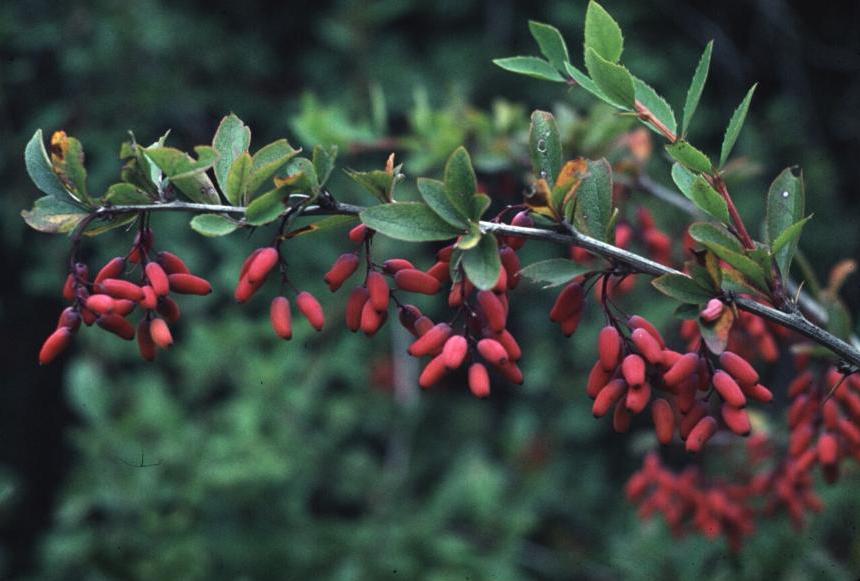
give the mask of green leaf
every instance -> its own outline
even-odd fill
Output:
[[[458,250],[468,250],[477,246],[481,240],[482,235],[479,223],[477,222],[469,222],[468,226],[469,230],[468,234],[466,234],[460,237],[455,246]]]
[[[591,49],[607,61],[614,63],[618,61],[623,51],[623,38],[621,30],[617,23],[601,5],[591,0],[588,6],[585,19],[585,27],[584,42],[585,50]]]
[[[255,153],[252,157],[252,175],[248,184],[248,194],[251,197],[267,182],[291,159],[300,153],[301,149],[293,149],[286,139],[280,139],[265,146]]]
[[[289,196],[289,192],[288,188],[279,187],[269,191],[261,195],[255,199],[247,206],[245,214],[245,221],[250,225],[255,226],[259,226],[267,224],[275,220],[287,209]]]
[[[212,237],[217,237],[226,235],[235,231],[240,226],[237,222],[222,215],[218,214],[202,214],[196,216],[190,221],[190,225],[193,230],[205,236]]]
[[[685,303],[680,304],[674,309],[673,314],[676,318],[683,320],[694,320],[698,319],[700,311],[698,305],[696,305]]]
[[[395,176],[383,170],[376,170],[365,172],[360,172],[348,169],[344,170],[348,177],[357,182],[381,202],[387,203],[392,201],[391,196],[395,182]]]
[[[247,203],[248,195],[248,188],[252,173],[253,164],[251,156],[248,152],[244,152],[234,160],[227,174],[226,181],[222,187],[225,196],[230,203],[235,206],[243,205]]]
[[[401,240],[418,242],[423,241],[448,240],[464,233],[464,229],[459,229],[452,226],[439,217],[431,208],[424,204],[413,202],[399,202],[401,203],[382,204],[368,208],[361,212],[360,217],[363,223],[369,227],[389,237]]]
[[[633,76],[635,98],[651,111],[654,116],[674,134],[677,132],[677,125],[674,113],[671,107],[653,88],[643,81]],[[647,122],[646,125],[658,134],[663,134],[653,125]]]
[[[177,149],[163,146],[152,146],[145,149],[146,156],[161,170],[171,183],[193,202],[216,204],[220,203],[220,198],[211,181],[205,172],[212,167],[218,156],[214,148],[207,146],[198,146],[194,148],[199,157],[195,161],[191,156]]]
[[[452,204],[462,216],[468,216],[471,204],[470,200],[477,190],[477,180],[469,154],[464,147],[460,146],[449,156],[444,169],[444,184]]]
[[[485,194],[481,193],[477,193],[472,199],[470,218],[475,221],[478,221],[491,204],[491,198]]]
[[[496,237],[492,234],[483,234],[477,246],[463,252],[462,264],[466,275],[473,284],[480,290],[488,290],[493,288],[499,280],[501,265]]]
[[[778,252],[791,243],[795,243],[799,237],[805,224],[814,216],[810,215],[787,227],[772,244],[772,252],[776,255],[780,254]],[[786,267],[790,266],[790,262]]]
[[[536,176],[546,179],[551,188],[561,171],[563,157],[559,132],[553,115],[548,112],[536,110],[532,113],[529,137],[529,147],[533,171]]]
[[[62,131],[53,133],[51,140],[51,151],[50,158],[54,172],[69,192],[77,199],[89,203],[91,202],[86,186],[87,174],[84,164],[84,153],[82,145],[78,140]]]
[[[60,179],[54,172],[44,144],[42,130],[38,129],[26,145],[24,154],[26,170],[31,179],[40,191],[61,201],[71,201],[75,200],[71,193],[64,187]]]
[[[494,59],[493,63],[505,70],[524,75],[541,80],[556,82],[564,82],[564,77],[548,62],[540,58],[527,56],[517,56],[505,58]]]
[[[749,281],[759,288],[766,291],[768,289],[766,273],[759,264],[744,254],[744,250],[738,241],[726,230],[714,224],[700,222],[692,224],[689,229],[690,236],[749,279]]]
[[[291,160],[278,172],[279,175],[274,178],[275,187],[285,187],[291,192],[301,192],[315,197],[319,190],[319,185],[315,167],[311,160],[303,157],[299,157]]]
[[[292,230],[290,233],[291,237],[295,237],[329,230],[352,224],[358,220],[358,217],[353,215],[333,215],[316,221],[305,226],[299,229]]]
[[[467,225],[468,213],[462,212],[454,203],[453,197],[460,201],[462,200],[454,194],[449,193],[443,182],[427,178],[417,178],[417,185],[420,195],[429,207],[441,218],[456,228],[464,229]]]
[[[109,187],[104,200],[114,205],[126,205],[149,204],[153,201],[147,193],[130,183],[123,182],[114,184]]]
[[[710,41],[706,46],[702,55],[699,61],[688,89],[684,106],[682,124],[682,136],[686,135],[690,123],[698,106],[708,74],[713,46],[713,41]]]
[[[336,144],[326,148],[317,144],[313,149],[312,160],[320,187],[325,184],[334,168],[335,162],[337,156],[338,148]]]
[[[225,193],[228,187],[229,173],[235,161],[248,152],[251,141],[251,130],[234,114],[232,113],[222,119],[213,137],[212,145],[219,155],[214,167],[215,177],[222,191],[233,204],[238,205]]]
[[[558,29],[550,25],[533,21],[529,21],[529,28],[532,35],[538,44],[542,53],[548,60],[553,67],[558,70],[564,70],[564,64],[569,61],[568,51],[564,40]]]
[[[674,143],[666,145],[665,148],[671,157],[688,169],[698,173],[709,173],[713,168],[710,159],[703,153],[685,141],[679,140]]]
[[[725,132],[721,148],[720,163],[720,167],[724,166],[734,146],[745,120],[753,94],[758,84],[754,84],[749,90],[740,105],[737,107],[732,116]]]
[[[611,62],[602,57],[592,49],[588,48],[585,54],[585,62],[588,73],[596,85],[608,98],[610,103],[620,108],[628,110],[633,109],[635,104],[635,92],[632,77],[625,67]]]
[[[711,186],[703,176],[694,174],[678,163],[674,163],[672,169],[671,174],[674,182],[680,191],[700,209],[724,223],[729,223],[730,219],[726,202],[722,196],[715,190]]]
[[[611,166],[604,158],[600,161],[588,161],[588,173],[583,179],[577,191],[573,222],[576,229],[584,234],[603,241],[607,240],[607,230],[612,214],[612,173]]]
[[[695,304],[701,304],[706,302],[714,295],[707,289],[702,287],[691,278],[687,276],[672,274],[665,274],[652,280],[652,284],[657,290],[673,299],[686,303]]]
[[[51,195],[36,199],[32,210],[22,210],[21,215],[29,226],[38,231],[48,233],[67,233],[71,231],[88,215],[86,211],[77,205],[57,198]]]
[[[805,221],[803,217],[805,212],[805,191],[802,173],[797,167],[790,167],[782,171],[774,180],[768,189],[765,224],[767,241],[771,244],[773,254],[781,274],[788,276],[791,263],[798,246],[798,237]],[[785,235],[784,239],[780,240],[781,246],[777,250],[776,243],[792,226],[797,226],[796,231]]]
[[[689,225],[688,232],[692,238],[707,248],[710,245],[717,245],[734,252],[743,253],[743,247],[736,237],[723,227],[711,223],[703,222],[697,222]]]
[[[565,70],[578,85],[599,99],[614,106],[614,103],[597,86],[591,78],[582,71],[568,62],[569,63],[565,63]]]
[[[543,285],[543,288],[549,288],[565,284],[578,276],[594,270],[594,266],[583,265],[565,258],[554,258],[541,261],[528,265],[519,272],[522,276]]]

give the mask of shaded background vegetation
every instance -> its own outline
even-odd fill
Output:
[[[391,387],[415,369],[399,355],[405,340],[392,325],[371,341],[349,335],[335,325],[321,336],[299,335],[287,346],[271,337],[263,300],[239,309],[227,299],[241,258],[261,239],[202,240],[186,229],[182,217],[158,217],[155,228],[163,247],[180,252],[219,289],[210,299],[185,301],[177,348],[154,366],[140,363],[132,346],[84,332],[69,358],[44,370],[35,365],[37,348],[58,313],[67,242],[28,231],[17,214],[35,198],[22,166],[23,145],[36,128],[64,129],[84,141],[92,190],[99,191],[117,175],[117,148],[129,128],[146,143],[171,127],[173,143],[183,147],[208,142],[220,116],[234,110],[253,128],[257,145],[286,134],[295,143],[312,146],[311,137],[345,143],[412,131],[422,101],[440,114],[425,125],[425,149],[406,149],[406,171],[431,173],[464,136],[459,121],[470,106],[488,111],[499,96],[515,104],[513,128],[529,109],[561,103],[588,106],[589,100],[555,86],[510,75],[489,64],[493,57],[535,53],[526,25],[529,17],[558,25],[577,56],[586,2],[501,0],[253,2],[167,0],[54,2],[14,0],[0,4],[0,181],[4,187],[0,227],[3,278],[0,422],[0,577],[49,579],[391,579],[750,578],[851,578],[860,570],[860,547],[853,539],[860,509],[854,473],[825,495],[829,508],[800,536],[781,520],[768,523],[737,558],[727,555],[724,545],[696,538],[674,541],[659,521],[641,524],[623,498],[623,483],[640,460],[641,442],[592,420],[581,385],[599,320],[593,315],[570,342],[545,324],[549,296],[536,290],[516,308],[512,327],[527,347],[524,388],[499,387],[490,401],[475,401],[454,378],[448,388],[421,394]],[[712,74],[694,130],[698,142],[716,149],[726,119],[751,81],[761,82],[739,150],[760,170],[734,186],[743,213],[755,217],[768,178],[794,162],[807,171],[809,208],[816,214],[801,243],[821,277],[840,257],[860,255],[855,195],[860,117],[860,9],[853,3],[807,3],[772,0],[714,2],[606,1],[627,34],[627,64],[678,104],[701,48],[710,37],[716,41]],[[322,270],[344,246],[338,234],[296,242],[289,262],[308,288],[323,295]],[[123,252],[128,237],[117,231],[87,248],[92,262]],[[668,320],[657,296],[642,291],[633,298],[642,314]],[[381,163],[387,150],[348,158],[356,168]],[[338,321],[343,298],[326,298],[330,320]],[[852,311],[860,307],[856,283],[844,292]],[[354,188],[340,179],[332,187],[359,201]],[[429,266],[430,249],[414,249],[416,259]],[[655,178],[666,181],[667,164],[657,163]],[[372,113],[383,94],[388,116]],[[159,466],[135,468],[140,459]]]

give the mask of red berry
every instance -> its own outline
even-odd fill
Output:
[[[369,299],[375,310],[380,312],[387,311],[390,297],[390,290],[388,284],[383,275],[377,272],[368,272],[366,284],[369,295]]]
[[[401,325],[407,330],[414,335],[418,335],[415,326],[416,322],[422,315],[420,309],[419,309],[413,305],[407,304],[402,306],[398,310],[398,317]]]
[[[60,327],[53,332],[45,341],[40,349],[39,358],[40,365],[46,365],[53,361],[58,356],[67,348],[71,341],[72,331],[66,327]]]
[[[260,287],[260,284],[252,284],[244,275],[240,280],[235,290],[234,295],[235,300],[239,303],[245,303],[251,298]]]
[[[120,337],[126,340],[133,340],[135,333],[135,329],[127,320],[120,316],[115,314],[106,314],[98,317],[95,323],[105,330],[115,334]]]
[[[621,353],[622,343],[620,335],[617,329],[613,326],[607,325],[600,331],[598,339],[598,349],[601,365],[605,370],[610,371],[617,367]]]
[[[75,332],[80,326],[81,320],[81,316],[74,307],[67,307],[62,311],[58,320],[57,329],[61,327],[68,328],[71,332]]]
[[[167,251],[160,251],[158,254],[156,259],[167,274],[175,274],[180,273],[189,274],[190,271],[182,259],[181,259],[176,255]]]
[[[143,291],[139,285],[124,280],[108,278],[95,287],[104,293],[118,299],[128,299],[136,302],[143,299]]]
[[[720,356],[719,360],[722,368],[727,372],[743,386],[750,386],[759,382],[759,375],[746,359],[730,351],[724,351]]]
[[[823,466],[834,465],[838,458],[838,442],[834,434],[826,432],[819,437],[817,448],[819,460]]]
[[[158,297],[152,287],[148,285],[144,285],[142,288],[143,294],[143,298],[140,302],[141,306],[145,309],[150,310],[154,310],[157,305]]]
[[[649,333],[658,342],[661,349],[665,349],[665,342],[656,327],[646,319],[638,315],[632,315],[628,321],[628,326],[634,329],[643,329]]]
[[[715,388],[724,401],[737,408],[743,408],[746,404],[746,398],[737,383],[729,374],[721,370],[717,370],[714,374],[712,381]]]
[[[177,273],[168,275],[169,284],[172,291],[182,294],[201,295],[209,295],[212,291],[211,285],[205,278],[190,274]]]
[[[172,335],[166,322],[162,319],[158,318],[153,318],[150,323],[149,332],[154,343],[161,349],[169,349],[173,343]]]
[[[396,258],[386,260],[383,264],[383,271],[389,274],[394,274],[401,270],[411,269],[415,269],[414,265],[410,261],[403,259]]]
[[[613,428],[616,433],[626,433],[629,429],[632,419],[632,415],[620,400],[615,407],[613,417]]]
[[[152,230],[147,228],[136,234],[132,248],[128,256],[128,260],[133,263],[140,263],[142,258],[142,253],[147,253],[152,247],[154,243],[154,236]]]
[[[180,318],[181,312],[177,303],[168,297],[162,297],[158,302],[156,310],[168,323],[173,324]]]
[[[374,307],[371,301],[367,300],[364,304],[361,312],[360,327],[361,329],[366,335],[371,336],[375,334],[385,321],[385,315],[387,315],[387,311],[377,311]]]
[[[127,299],[118,299],[114,301],[113,312],[118,315],[124,317],[133,311],[137,303],[134,302]]]
[[[432,320],[429,317],[422,315],[415,322],[414,329],[415,327],[415,334],[420,337],[427,333],[431,329],[433,328],[434,324]]]
[[[292,320],[289,300],[283,296],[277,296],[272,301],[270,307],[270,318],[273,329],[278,337],[287,340],[291,339],[292,335]]]
[[[609,409],[618,403],[627,390],[627,386],[623,379],[614,379],[604,386],[597,395],[593,404],[592,410],[594,417],[598,418],[602,417],[608,413]]]
[[[437,356],[429,361],[420,375],[419,380],[419,386],[426,389],[437,383],[447,374],[448,370],[443,361],[441,356]]]
[[[93,282],[97,284],[110,277],[111,279],[119,277],[124,271],[125,267],[125,257],[116,257],[107,262],[97,274]]]
[[[645,379],[645,362],[639,355],[631,354],[625,357],[622,362],[622,373],[626,382],[632,386],[640,385],[644,383]]]
[[[503,329],[502,331],[493,337],[503,345],[508,354],[508,358],[512,361],[517,361],[521,359],[522,355],[522,351],[518,343],[511,333],[507,329]]]
[[[356,332],[361,327],[362,315],[362,309],[368,301],[369,295],[368,290],[364,287],[355,287],[348,298],[345,314],[347,328],[352,332]]]
[[[408,292],[414,292],[429,295],[435,294],[440,290],[441,284],[437,279],[428,274],[416,269],[404,269],[396,272],[394,276],[395,284],[401,289]]]
[[[368,237],[373,231],[369,229],[366,225],[362,224],[358,224],[349,231],[348,236],[349,240],[356,244],[360,244],[365,241]]]
[[[699,357],[694,351],[683,355],[675,362],[663,376],[664,383],[668,386],[675,387],[679,385],[693,374],[697,370],[699,363]]]
[[[587,395],[591,398],[594,399],[603,388],[607,384],[611,377],[611,372],[604,369],[599,359],[594,365],[589,373],[586,391]]]
[[[489,396],[490,392],[490,381],[487,369],[483,364],[477,362],[470,365],[468,373],[468,382],[470,390],[474,396],[482,398]]]
[[[465,337],[461,335],[455,335],[448,338],[445,343],[441,354],[444,364],[450,369],[457,369],[462,365],[468,352],[468,343]]]
[[[248,270],[258,255],[262,252],[264,248],[256,248],[245,260],[241,268],[239,276],[240,280],[246,276]],[[191,272],[186,270],[185,273],[189,273]]]
[[[509,361],[497,367],[498,371],[510,382],[519,385],[523,384],[524,376],[522,371],[514,362]]]
[[[734,433],[740,436],[748,436],[751,431],[751,425],[749,417],[746,410],[732,406],[727,403],[723,403],[721,407],[721,415],[727,427]]]
[[[322,307],[315,297],[310,293],[306,291],[301,291],[296,298],[296,304],[298,309],[305,317],[308,321],[317,331],[321,331],[324,325],[324,313]]]
[[[562,332],[565,337],[570,337],[575,333],[581,321],[583,312],[582,309],[560,322],[560,327]]]
[[[335,261],[331,268],[324,277],[324,280],[332,292],[337,291],[348,278],[352,276],[359,266],[359,258],[356,253],[352,252],[340,255]]]
[[[165,296],[169,294],[170,288],[168,276],[160,265],[156,262],[148,262],[145,268],[145,273],[150,285],[157,296]]]
[[[691,453],[696,453],[700,451],[704,445],[715,433],[717,429],[717,422],[713,417],[707,416],[699,420],[690,432],[686,440],[686,450]]]
[[[699,317],[705,322],[712,322],[717,320],[722,314],[724,307],[723,303],[718,299],[714,298],[708,302],[706,308],[699,313]]]
[[[265,247],[260,250],[249,264],[245,276],[251,284],[257,285],[265,281],[269,274],[279,261],[279,255],[278,250],[274,247]]]
[[[662,361],[662,349],[659,343],[649,332],[642,328],[636,328],[631,335],[631,339],[641,354],[649,363],[658,364]]]
[[[441,262],[450,262],[454,249],[454,245],[449,245],[442,248],[437,251],[436,256],[437,260]]]
[[[508,354],[502,344],[494,339],[486,338],[479,340],[477,348],[482,357],[490,363],[497,366],[501,366],[508,362]]]
[[[156,346],[149,331],[150,325],[150,321],[145,317],[140,320],[137,329],[137,338],[139,350],[142,358],[147,361],[153,361],[156,356]]]
[[[452,333],[451,327],[446,323],[439,323],[420,335],[418,339],[412,343],[408,349],[409,354],[416,357],[420,357],[437,353],[441,350],[445,342]],[[416,330],[418,326],[418,322],[416,320]]]
[[[507,287],[511,290],[515,289],[521,279],[520,271],[521,269],[521,263],[516,252],[508,246],[503,246],[499,252],[502,265],[506,272],[507,276]]]
[[[442,284],[446,283],[451,280],[450,273],[449,264],[445,262],[436,262],[426,273],[436,279]]]
[[[477,300],[482,310],[490,329],[496,332],[500,332],[505,329],[506,323],[506,314],[504,306],[497,296],[491,291],[480,291],[477,295]]]
[[[578,312],[582,310],[584,294],[582,286],[577,283],[570,283],[560,292],[550,312],[550,320],[557,323],[569,318]]]
[[[639,414],[644,410],[651,398],[651,387],[647,382],[642,384],[630,385],[627,392],[625,405],[628,411],[633,414]]]
[[[671,406],[667,400],[658,397],[652,404],[651,408],[653,421],[657,438],[660,444],[666,445],[671,442],[675,425],[675,418]]]
[[[87,297],[85,304],[88,309],[99,314],[107,314],[113,312],[115,301],[111,296],[104,294],[94,294]]]
[[[74,274],[69,273],[66,278],[63,286],[62,295],[65,301],[72,302],[75,298],[75,289],[76,283]]]

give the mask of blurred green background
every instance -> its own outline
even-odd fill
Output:
[[[273,338],[263,298],[240,308],[229,299],[240,261],[269,234],[203,240],[186,227],[187,217],[158,216],[153,220],[158,244],[183,256],[217,288],[209,298],[183,300],[177,347],[152,366],[140,362],[135,347],[93,330],[79,334],[70,356],[45,369],[36,367],[36,353],[59,311],[68,240],[30,232],[18,215],[37,196],[23,169],[22,148],[35,129],[64,129],[85,143],[92,191],[102,191],[118,174],[117,148],[130,128],[146,144],[170,127],[173,146],[208,143],[220,117],[233,110],[252,127],[257,147],[279,136],[308,147],[318,141],[341,144],[341,167],[380,167],[391,148],[399,152],[409,176],[434,175],[449,152],[464,141],[476,152],[481,178],[495,196],[517,196],[522,185],[495,171],[517,154],[530,108],[539,107],[590,115],[567,120],[587,127],[616,124],[579,93],[506,73],[489,63],[493,57],[538,53],[527,32],[528,18],[554,23],[564,32],[575,61],[579,56],[584,0],[510,0],[233,2],[188,0],[86,1],[11,0],[0,3],[0,157],[2,259],[0,437],[0,579],[371,579],[852,579],[860,574],[858,477],[852,472],[824,493],[828,509],[799,535],[782,519],[768,521],[738,556],[699,537],[673,539],[659,519],[641,524],[623,495],[623,484],[639,463],[649,437],[614,435],[608,422],[593,421],[583,387],[599,322],[596,311],[568,342],[546,320],[552,296],[533,287],[515,293],[511,327],[526,349],[524,387],[497,384],[489,401],[474,400],[456,375],[444,387],[420,394],[415,386],[417,363],[403,356],[407,337],[391,323],[371,340],[345,333],[341,323],[344,295],[331,296],[320,280],[327,266],[345,246],[343,232],[290,242],[290,268],[301,285],[323,297],[331,325],[319,336],[302,327],[289,345]],[[801,164],[806,172],[809,210],[816,214],[801,244],[821,277],[842,257],[858,256],[856,187],[860,142],[860,7],[854,2],[606,0],[626,34],[626,63],[678,105],[701,49],[711,37],[716,41],[712,73],[693,131],[694,141],[715,151],[729,115],[751,82],[761,82],[737,152],[750,155],[749,172],[732,187],[743,213],[754,221],[768,180],[788,164]],[[130,237],[120,229],[84,246],[92,265],[124,251]],[[666,324],[670,305],[643,289],[625,300],[638,312]],[[370,202],[340,175],[331,189],[346,201]],[[778,366],[767,375],[776,391],[783,389],[790,370]],[[679,236],[678,216],[658,208],[658,221]],[[844,295],[853,312],[860,306],[860,294],[851,280]],[[430,247],[408,250],[425,268],[432,261]],[[653,176],[666,183],[669,165],[656,160]],[[530,244],[524,258],[560,252]],[[568,155],[589,153],[588,139],[574,144]],[[380,255],[403,254],[396,245],[382,243]],[[599,143],[599,128],[582,134]],[[441,316],[439,303],[421,304]]]

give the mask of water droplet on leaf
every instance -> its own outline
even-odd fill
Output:
[[[788,198],[789,196],[789,192],[787,191],[783,191],[781,195],[782,195],[783,198]]]
[[[544,139],[540,139],[537,143],[537,150],[542,153],[544,153],[547,151],[547,147],[546,142]]]

